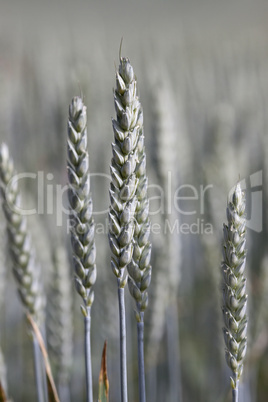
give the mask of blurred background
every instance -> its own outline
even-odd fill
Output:
[[[0,0],[0,141],[8,144],[18,172],[39,173],[36,180],[20,180],[24,208],[39,208],[42,196],[45,210],[30,217],[29,226],[41,266],[47,297],[47,341],[54,374],[65,401],[85,401],[83,341],[83,321],[79,306],[81,298],[74,292],[70,253],[64,186],[67,182],[66,165],[66,147],[68,106],[73,96],[82,95],[88,110],[88,147],[90,160],[92,197],[95,211],[98,277],[95,287],[95,299],[92,310],[92,337],[94,394],[96,399],[103,341],[108,340],[108,369],[111,402],[119,401],[119,354],[117,288],[116,280],[110,268],[110,252],[107,240],[107,217],[110,161],[113,136],[111,120],[114,116],[113,95],[120,42],[123,36],[122,55],[129,57],[137,77],[139,95],[144,111],[145,137],[152,230],[153,254],[152,258],[153,276],[149,292],[149,306],[145,316],[145,355],[148,402],[218,402],[231,401],[229,381],[230,372],[225,362],[222,330],[220,265],[221,259],[222,227],[225,217],[227,196],[239,179],[246,192],[248,225],[247,241],[248,340],[248,348],[241,390],[241,402],[267,402],[268,386],[268,312],[267,198],[268,138],[268,2],[263,0],[238,0],[226,1],[204,0],[104,1],[80,0],[28,1]],[[5,222],[1,213],[0,270],[0,377],[13,401],[36,401],[31,343],[6,253]],[[138,401],[138,380],[136,350],[137,337],[132,301],[126,289],[128,348],[129,401]]]

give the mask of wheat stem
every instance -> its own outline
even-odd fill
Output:
[[[142,311],[141,316],[141,321],[137,322],[138,342],[138,357],[139,377],[139,401],[142,402],[146,402],[145,377],[144,356],[144,323],[143,318],[144,314]]]
[[[84,317],[85,335],[85,354],[86,374],[87,394],[87,402],[93,402],[93,396],[92,375],[91,354],[91,346],[90,335],[91,321],[90,306],[87,310],[88,314]]]
[[[124,288],[120,287],[120,279],[118,279],[118,292],[119,310],[119,314],[120,336],[120,366],[121,388],[121,402],[127,402],[128,398],[127,385],[127,359],[126,336],[126,324],[125,311],[125,307]]]
[[[238,394],[239,396],[238,385],[239,381],[236,380],[235,382],[236,386],[233,390],[232,388],[232,402],[238,402]]]

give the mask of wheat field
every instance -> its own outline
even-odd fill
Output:
[[[70,102],[76,96],[82,98],[87,110],[87,147],[95,232],[97,277],[94,286],[94,302],[91,307],[91,355],[94,401],[97,397],[103,344],[107,339],[107,369],[110,386],[110,402],[120,401],[119,329],[117,281],[111,268],[111,253],[108,241],[110,170],[114,137],[112,120],[116,115],[114,101],[121,37],[121,56],[129,58],[137,81],[137,93],[143,109],[149,208],[152,278],[148,291],[148,306],[144,314],[144,352],[147,402],[231,402],[230,371],[225,361],[222,310],[222,264],[223,224],[226,220],[226,204],[237,183],[241,184],[246,199],[247,259],[245,274],[247,281],[247,352],[243,362],[244,370],[239,385],[239,402],[266,402],[268,391],[268,316],[267,312],[268,278],[267,220],[268,182],[268,34],[267,28],[268,6],[264,1],[236,0],[231,2],[168,0],[126,2],[120,1],[103,2],[58,0],[53,2],[0,0],[0,143],[7,144],[17,172],[21,198],[21,208],[27,215],[27,223],[46,301],[43,327],[53,374],[62,402],[86,400],[83,317],[80,310],[81,299],[75,289],[67,188],[67,128]],[[8,252],[11,240],[6,234],[5,214],[0,209],[0,380],[10,399],[16,402],[37,401],[31,338],[13,276],[12,261]],[[126,285],[125,296],[127,339],[128,400],[139,401],[136,321],[133,300]]]

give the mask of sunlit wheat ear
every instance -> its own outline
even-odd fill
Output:
[[[224,237],[222,269],[223,279],[223,308],[222,308],[225,327],[223,329],[224,338],[226,347],[226,360],[228,365],[232,371],[231,385],[233,390],[233,401],[238,401],[238,385],[243,369],[243,362],[246,354],[247,340],[246,336],[247,328],[247,323],[246,310],[247,304],[246,283],[246,279],[244,275],[246,258],[245,244],[246,242],[246,232],[245,227],[246,223],[245,214],[245,199],[239,183],[237,184],[231,199],[227,207],[227,218],[228,224],[223,226]]]
[[[96,256],[96,251],[94,237],[94,231],[95,227],[92,215],[92,202],[90,194],[89,159],[87,148],[87,126],[86,107],[83,103],[81,98],[75,96],[72,100],[69,110],[68,133],[68,168],[69,188],[68,193],[70,208],[71,241],[73,252],[73,261],[75,272],[75,279],[76,289],[83,300],[84,304],[81,308],[84,316],[88,316],[88,308],[90,308],[94,299],[94,294],[92,287],[96,280],[96,266],[95,262]]]
[[[87,402],[93,402],[92,372],[91,363],[90,327],[91,321],[91,308],[94,298],[94,293],[92,287],[95,283],[97,274],[95,261],[96,257],[95,237],[94,236],[95,227],[92,215],[92,202],[90,194],[89,159],[87,148],[87,125],[86,107],[80,97],[74,97],[69,108],[68,133],[68,168],[69,187],[68,194],[70,209],[71,240],[73,253],[73,262],[75,273],[75,280],[76,290],[83,300],[83,305],[81,305],[81,310],[84,316],[85,330],[85,354],[86,374]]]
[[[13,266],[13,273],[17,283],[19,295],[24,306],[28,312],[32,314],[35,320],[39,323],[43,315],[45,300],[42,287],[39,278],[40,272],[35,260],[35,254],[32,245],[31,239],[27,229],[27,224],[26,217],[21,214],[21,210],[20,193],[18,187],[18,183],[16,179],[16,172],[14,168],[13,162],[9,155],[9,151],[6,144],[2,144],[0,148],[0,171],[1,185],[2,205],[7,224],[7,229],[9,248]]]

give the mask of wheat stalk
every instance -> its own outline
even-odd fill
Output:
[[[12,160],[9,156],[9,152],[6,144],[2,144],[0,148],[0,174],[1,182],[2,204],[7,223],[7,231],[9,242],[9,249],[13,264],[13,273],[17,282],[19,295],[24,306],[29,313],[33,315],[34,319],[40,323],[40,320],[44,304],[44,298],[42,292],[40,292],[39,275],[38,269],[36,268],[34,252],[31,246],[31,238],[27,231],[27,226],[26,217],[19,214],[20,206],[20,195],[15,177],[16,173]]]
[[[141,131],[143,120],[143,114],[141,108],[140,103],[136,94],[136,82],[133,69],[128,59],[120,57],[120,61],[119,70],[116,74],[116,88],[114,92],[114,101],[117,119],[112,121],[115,141],[112,145],[113,157],[111,163],[111,171],[110,198],[111,202],[109,214],[109,241],[112,254],[111,261],[112,269],[117,278],[118,288],[120,331],[120,359],[121,381],[121,402],[127,402],[127,397],[126,335],[125,320],[124,288],[127,281],[127,272],[126,268],[131,261],[133,252],[133,239],[135,227],[134,216],[137,204],[136,191],[138,183],[138,179],[136,176],[136,167],[138,159],[138,149],[141,136]]]
[[[26,312],[32,315],[35,321],[41,325],[43,318],[45,299],[41,285],[39,268],[35,260],[35,256],[30,236],[27,229],[27,224],[26,217],[20,213],[20,194],[16,179],[16,173],[13,162],[9,155],[9,151],[6,144],[2,144],[0,148],[0,175],[1,183],[2,205],[7,223],[7,231],[9,243],[9,250],[13,266],[13,273],[16,280],[19,295]],[[33,334],[33,342],[36,380],[38,399],[39,402],[44,402],[42,371],[39,346],[35,336]]]
[[[85,330],[85,347],[86,369],[87,401],[92,402],[93,400],[91,359],[90,329],[91,319],[91,308],[94,298],[94,293],[92,287],[95,283],[97,274],[95,261],[96,257],[96,252],[94,236],[95,225],[92,216],[92,202],[90,194],[89,159],[87,148],[87,126],[86,107],[80,97],[74,97],[69,108],[68,133],[68,169],[69,187],[68,194],[70,209],[71,240],[73,253],[73,262],[75,273],[75,280],[76,290],[83,300],[83,305],[81,305],[81,310],[84,316]]]
[[[210,110],[207,129],[207,135],[204,160],[201,170],[205,186],[211,186],[206,195],[204,210],[207,221],[211,223],[215,228],[221,225],[223,212],[225,204],[225,197],[223,196],[232,185],[230,181],[236,171],[237,160],[234,156],[235,149],[231,146],[236,126],[236,118],[235,111],[231,104],[227,103],[225,104],[219,103]],[[224,368],[222,361],[222,357],[218,352],[218,343],[216,337],[218,336],[220,342],[222,322],[218,319],[219,304],[218,285],[220,278],[220,271],[215,270],[215,262],[221,258],[221,251],[218,245],[221,238],[221,233],[217,231],[213,236],[201,235],[200,240],[204,255],[204,260],[203,264],[206,268],[208,279],[207,286],[210,287],[210,300],[211,306],[210,313],[215,325],[215,342],[210,345],[210,349],[221,366],[221,372]],[[222,375],[219,369],[217,375],[220,383]]]
[[[146,402],[145,381],[144,356],[144,312],[148,304],[148,296],[147,289],[151,281],[151,267],[150,263],[151,255],[151,244],[149,240],[150,233],[149,210],[149,204],[147,194],[148,180],[146,174],[146,158],[144,142],[143,126],[143,122],[140,118],[139,127],[139,134],[136,151],[136,161],[135,174],[138,181],[136,191],[135,229],[133,240],[133,253],[131,262],[127,265],[128,275],[128,284],[129,290],[136,303],[135,316],[136,314],[138,337],[138,351],[139,373],[139,397],[141,402]],[[137,106],[142,113],[141,105],[134,90],[131,97],[136,98]],[[136,88],[136,80],[135,85]]]
[[[70,401],[70,392],[69,388],[70,374],[72,363],[72,339],[73,331],[72,308],[72,295],[71,282],[69,272],[69,264],[66,252],[64,247],[59,245],[53,249],[53,269],[50,289],[47,307],[47,312],[48,344],[52,360],[55,364],[56,374],[60,399],[64,401]]]
[[[155,247],[154,276],[152,300],[150,304],[150,336],[147,345],[147,354],[151,361],[156,359],[162,346],[161,339],[166,331],[167,349],[167,360],[169,384],[169,391],[167,398],[174,400],[182,400],[181,395],[179,357],[179,324],[177,304],[177,297],[181,272],[181,237],[179,233],[168,230],[154,237],[153,242],[159,242],[159,247]],[[168,197],[175,194],[179,180],[186,173],[189,166],[189,146],[187,136],[183,135],[185,130],[183,126],[183,114],[174,93],[173,88],[170,84],[166,75],[162,77],[158,74],[152,85],[152,97],[151,101],[152,109],[152,145],[154,151],[152,155],[154,164],[153,169],[157,177],[157,181],[163,191],[163,211],[158,217],[161,227],[165,228],[167,223],[175,229],[179,216],[177,210],[169,204]],[[183,155],[178,153],[179,148],[184,150]]]
[[[247,341],[246,335],[247,329],[246,306],[247,306],[246,279],[244,275],[246,256],[245,245],[246,241],[245,234],[245,202],[244,195],[238,183],[232,195],[232,198],[227,207],[227,225],[224,224],[223,229],[224,237],[222,271],[223,277],[223,308],[222,308],[225,327],[223,329],[224,338],[226,347],[225,355],[228,366],[232,369],[233,379],[231,376],[231,384],[233,395],[233,402],[238,402],[238,387],[243,368],[243,361],[246,353]]]

